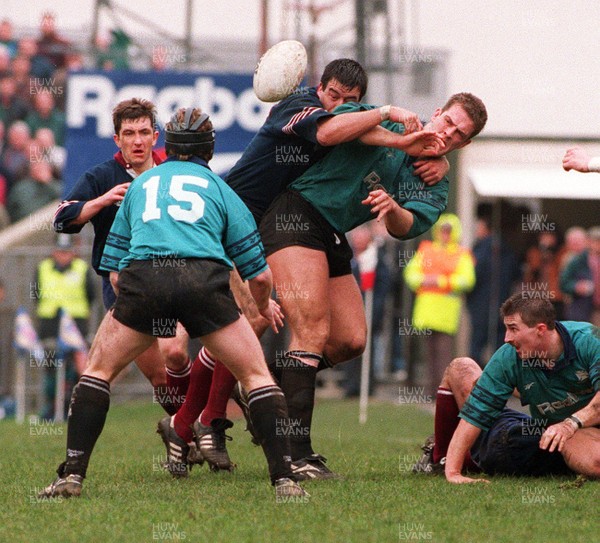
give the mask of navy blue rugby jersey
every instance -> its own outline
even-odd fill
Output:
[[[318,120],[334,115],[325,110],[317,95],[315,86],[310,88],[300,88],[272,108],[266,121],[227,176],[226,181],[249,208],[258,222],[276,196],[285,190],[289,183],[298,177],[327,153],[330,148],[319,145],[316,138]]]

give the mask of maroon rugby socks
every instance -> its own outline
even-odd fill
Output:
[[[204,347],[200,351],[191,368],[190,379],[185,401],[176,414],[174,420],[174,428],[177,434],[188,443],[192,441],[193,437],[193,432],[191,426],[198,417],[207,402],[211,386],[216,361],[211,357]]]

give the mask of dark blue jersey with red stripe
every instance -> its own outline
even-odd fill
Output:
[[[272,108],[266,121],[227,176],[226,181],[250,209],[258,222],[275,197],[285,189],[291,181],[295,179],[326,154],[329,149],[318,144],[316,135],[318,121],[333,115],[324,109],[317,95],[315,87],[298,89],[291,95],[280,102]]]
[[[69,224],[79,216],[85,203],[103,195],[116,186],[133,180],[135,173],[130,169],[119,151],[109,160],[91,168],[82,175],[72,189],[65,200],[61,202],[55,214],[53,223],[55,231],[70,234],[75,234],[81,231],[85,224]],[[103,208],[90,220],[94,229],[94,237],[92,253],[92,266],[98,275],[108,276],[108,271],[98,270],[107,238],[119,207],[118,203]],[[159,154],[153,151],[153,159],[156,166],[163,161]]]

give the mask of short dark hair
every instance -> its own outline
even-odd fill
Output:
[[[119,134],[123,120],[128,119],[149,118],[152,126],[155,127],[156,123],[156,107],[151,101],[141,98],[134,98],[122,101],[118,103],[112,111],[112,115],[115,134]]]
[[[359,99],[363,98],[367,91],[368,81],[368,77],[364,69],[357,61],[346,58],[342,58],[331,61],[325,68],[321,77],[321,84],[324,89],[331,79],[336,79],[340,84],[349,89],[358,87],[360,95]]]
[[[546,325],[548,329],[552,330],[555,328],[556,314],[555,308],[548,299],[539,297],[531,297],[525,294],[531,294],[530,290],[523,293],[516,293],[509,297],[502,305],[500,309],[500,314],[502,318],[514,315],[519,314],[524,324],[531,328],[538,324],[542,323]]]
[[[465,111],[473,122],[475,127],[469,136],[469,140],[479,134],[486,124],[488,117],[486,108],[482,100],[470,93],[462,92],[451,96],[441,110],[446,111],[452,106],[456,104],[460,105]]]

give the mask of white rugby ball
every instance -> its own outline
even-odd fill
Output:
[[[263,54],[256,67],[253,80],[253,86],[255,94],[262,102],[276,102],[290,95],[298,86],[304,77],[307,65],[307,54],[303,44],[295,40],[285,40],[274,45]]]

